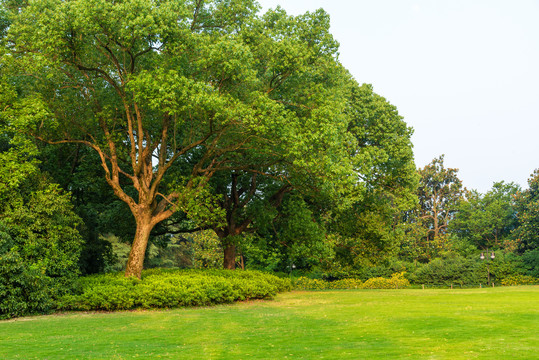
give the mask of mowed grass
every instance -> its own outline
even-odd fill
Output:
[[[260,301],[205,308],[109,313],[77,313],[26,318],[0,322],[0,359],[238,359],[539,359],[539,286],[518,287],[454,290],[375,290],[296,292],[281,294],[273,301]]]

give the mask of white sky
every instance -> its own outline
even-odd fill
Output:
[[[539,166],[539,0],[429,0],[258,0],[264,10],[280,5],[289,13],[294,15],[322,8],[331,15],[331,33],[340,43],[340,59],[359,82],[372,84],[375,91],[397,107],[400,113],[415,132],[413,138],[416,166],[422,167],[441,154],[445,154],[445,167],[460,168],[459,176],[467,188],[487,192],[495,181],[514,182],[525,187],[532,171]]]

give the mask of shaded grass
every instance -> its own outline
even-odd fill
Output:
[[[522,287],[455,290],[371,290],[296,292],[278,295],[275,301],[259,301],[209,308],[196,308],[165,311],[146,311],[111,313],[79,313],[56,316],[45,316],[0,322],[0,359],[159,359],[429,359],[539,359],[539,286]]]

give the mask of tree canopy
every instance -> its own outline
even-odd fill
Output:
[[[539,170],[529,180],[529,189],[522,190],[513,183],[496,182],[486,194],[464,188],[456,169],[444,167],[444,155],[416,170],[411,137],[413,132],[391,103],[375,92],[372,85],[358,83],[339,61],[338,44],[331,34],[329,16],[322,9],[292,17],[279,7],[262,14],[255,0],[0,0],[0,317],[46,311],[62,292],[77,291],[72,280],[80,275],[125,270],[125,276],[141,277],[143,267],[222,267],[284,272],[332,280],[353,276],[365,279],[397,273],[418,284],[461,284],[484,283],[485,274],[508,283],[533,283],[538,273]],[[497,254],[483,262],[478,254],[487,249]],[[122,279],[127,284],[139,283],[138,279]]]
[[[458,207],[455,217],[450,225],[450,231],[458,236],[469,240],[481,249],[488,249],[501,248],[505,247],[504,242],[510,239],[517,225],[517,219],[515,211],[515,197],[520,190],[518,186],[513,183],[498,182],[493,184],[492,189],[483,195],[475,191],[467,192],[466,196],[461,201]]]
[[[51,297],[68,290],[68,283],[79,274],[79,262],[82,240],[78,230],[80,219],[74,212],[69,196],[56,185],[51,182],[49,177],[40,171],[37,158],[38,150],[31,140],[16,133],[12,125],[18,119],[29,115],[25,111],[16,108],[17,96],[15,89],[6,82],[4,78],[0,78],[0,318],[22,315],[27,313],[48,311],[51,305]]]
[[[419,182],[417,193],[419,204],[413,211],[406,212],[405,219],[407,226],[407,240],[404,245],[404,252],[407,256],[416,260],[426,261],[437,256],[443,250],[448,250],[450,233],[447,228],[457,212],[459,203],[465,191],[460,180],[457,175],[458,169],[445,167],[443,154],[424,167],[418,170]]]
[[[337,44],[329,33],[329,18],[322,10],[295,17],[278,8],[258,17],[256,3],[249,0],[223,1],[78,1],[38,0],[13,11],[8,35],[9,53],[4,60],[14,73],[28,75],[23,86],[24,101],[33,103],[34,111],[19,124],[19,128],[50,144],[74,143],[86,145],[97,152],[106,180],[116,195],[129,206],[137,226],[126,274],[139,276],[149,235],[153,227],[179,210],[194,215],[209,210],[214,199],[205,189],[207,183],[217,172],[235,170],[270,171],[283,180],[302,173],[305,182],[314,173],[333,180],[319,183],[325,190],[340,191],[352,168],[345,156],[349,140],[344,109],[349,76],[336,59]]]
[[[536,169],[528,180],[529,188],[519,193],[516,197],[517,216],[518,222],[518,227],[515,231],[515,234],[520,241],[519,251],[523,252],[527,250],[533,250],[539,248],[539,169]]]

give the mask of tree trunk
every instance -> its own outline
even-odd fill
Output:
[[[147,246],[151,230],[152,230],[153,226],[149,220],[142,220],[137,222],[137,226],[134,240],[131,249],[127,263],[125,275],[127,277],[133,276],[140,279],[143,268],[144,259]]]
[[[236,247],[234,244],[233,244],[226,244],[224,248],[224,264],[223,262],[224,269],[228,269],[235,270]]]

